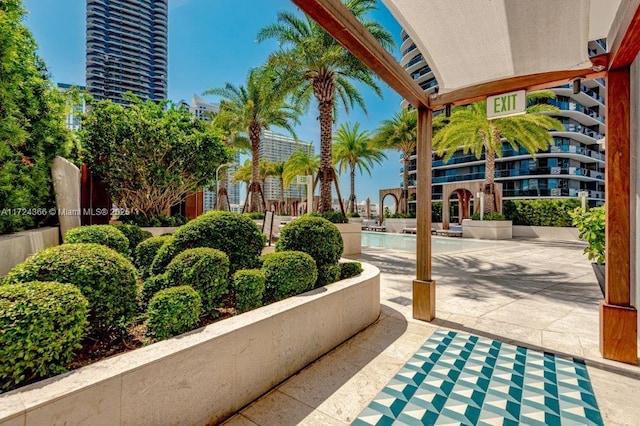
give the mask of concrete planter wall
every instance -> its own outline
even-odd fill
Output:
[[[29,256],[42,249],[60,244],[59,227],[46,227],[5,235],[0,235],[0,277],[5,275],[16,265],[22,262]]]
[[[511,239],[513,235],[512,225],[512,221],[501,221],[479,220],[464,219],[462,222],[463,230],[463,237],[467,238],[486,239],[498,240],[507,239]]]
[[[402,233],[404,228],[416,228],[416,218],[386,218],[384,223],[387,232],[398,233]]]
[[[569,227],[554,227],[532,226],[527,226],[513,225],[513,237],[536,238],[547,240],[555,240],[578,241],[580,240],[578,236],[579,232],[577,228]]]
[[[202,328],[172,339],[104,360],[72,372],[36,383],[0,396],[0,425],[42,425],[65,424],[116,425],[212,424],[224,419],[372,323],[378,318],[380,309],[379,269],[363,262],[364,271],[360,276],[338,282]]]
[[[348,223],[344,224],[335,224],[340,231],[344,244],[344,250],[343,254],[347,256],[360,254],[362,245],[361,240],[361,225],[357,223]]]
[[[144,227],[141,229],[151,232],[153,236],[159,236],[167,233],[171,233],[172,234],[176,232],[179,228],[180,227]]]

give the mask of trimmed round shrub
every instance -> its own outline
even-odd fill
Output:
[[[279,239],[276,243],[276,251],[302,251],[309,254],[316,262],[318,266],[336,264],[342,255],[344,248],[344,244],[340,233],[337,227],[332,223],[327,220],[320,217],[304,216],[288,223],[282,230]]]
[[[146,310],[150,301],[157,292],[170,287],[169,282],[167,278],[167,273],[163,274],[157,275],[151,277],[144,281],[141,291],[140,296],[140,304],[142,311]]]
[[[125,330],[136,312],[137,288],[137,278],[135,268],[131,262],[118,252],[99,244],[78,243],[51,247],[37,253],[12,269],[2,281],[6,284],[34,281],[55,281],[75,285],[88,300],[90,312],[89,316],[90,326],[96,330]]]
[[[87,323],[88,302],[75,286],[56,282],[34,282],[0,286],[0,391],[5,391],[33,378],[43,378],[64,372],[66,363],[71,361],[74,350],[80,347],[81,338]]]
[[[245,312],[259,307],[263,305],[263,297],[265,290],[265,275],[261,270],[255,269],[238,270],[233,277],[232,287],[235,295],[235,308],[238,313]]]
[[[315,285],[316,288],[338,281],[340,278],[341,268],[339,264],[332,265],[322,265],[318,267],[318,276]]]
[[[160,340],[166,339],[186,332],[192,330],[197,324],[199,320],[201,307],[201,299],[199,293],[189,286],[179,286],[160,290],[151,300],[146,314],[147,336]]]
[[[317,279],[318,275],[316,264],[311,256],[301,251],[282,251],[267,254],[261,257],[262,265],[262,271],[265,276],[265,301],[270,302],[280,300],[299,294],[312,289]]]
[[[129,241],[129,249],[132,255],[133,254],[137,246],[143,241],[153,236],[151,232],[141,229],[139,226],[130,224],[119,224],[117,225],[113,225],[114,227],[122,232]]]
[[[200,294],[204,311],[211,314],[217,314],[216,308],[223,308],[224,300],[229,292],[229,258],[224,252],[215,249],[202,247],[183,251],[174,258],[166,268],[167,279],[169,286],[175,286],[188,285],[194,288]]]
[[[360,262],[347,262],[339,264],[340,270],[340,280],[350,278],[358,275],[362,273],[363,269]]]
[[[125,235],[113,225],[90,225],[73,228],[69,230],[65,233],[64,240],[65,244],[82,243],[94,243],[103,245],[113,249],[125,256],[129,256],[131,252],[129,248],[129,241]]]
[[[153,237],[146,239],[137,245],[134,252],[134,264],[138,270],[139,275],[143,279],[149,276],[152,263],[159,250],[166,242],[172,238],[171,236],[159,236],[157,237]]]
[[[152,267],[152,274],[162,273],[171,260],[179,253],[190,248],[205,247],[221,250],[228,255],[230,262],[230,274],[240,269],[249,269],[257,266],[257,260],[261,253],[265,243],[265,238],[260,229],[255,222],[245,215],[237,213],[218,211],[212,211],[202,215],[183,226],[174,234],[174,238],[170,245],[161,247],[154,261]]]

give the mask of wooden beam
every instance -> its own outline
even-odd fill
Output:
[[[610,61],[608,68],[614,70],[629,67],[640,51],[640,0],[623,0],[613,23],[607,39],[609,49]]]
[[[344,5],[340,0],[291,0],[297,6],[318,23],[332,36],[373,71],[394,90],[416,108],[429,107],[429,99],[423,90],[398,63],[394,57],[381,46],[371,34]]]

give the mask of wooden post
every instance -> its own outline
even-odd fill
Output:
[[[413,282],[413,318],[421,320],[430,321],[435,318],[436,306],[436,282],[432,280],[431,237],[431,205],[432,191],[431,182],[432,136],[433,132],[432,125],[433,114],[431,109],[419,108],[418,113],[417,142],[417,172],[416,205],[417,210],[416,249],[416,278]]]
[[[630,89],[630,68],[625,68],[620,70],[609,71],[607,79],[607,116],[605,185],[606,209],[606,245],[605,300],[600,303],[600,349],[603,357],[632,364],[638,364],[637,341],[637,310],[631,306],[631,257],[630,180],[631,176]]]

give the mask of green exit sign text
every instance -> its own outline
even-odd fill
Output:
[[[487,97],[487,118],[492,119],[526,113],[526,91],[521,90],[519,91],[513,92]]]

